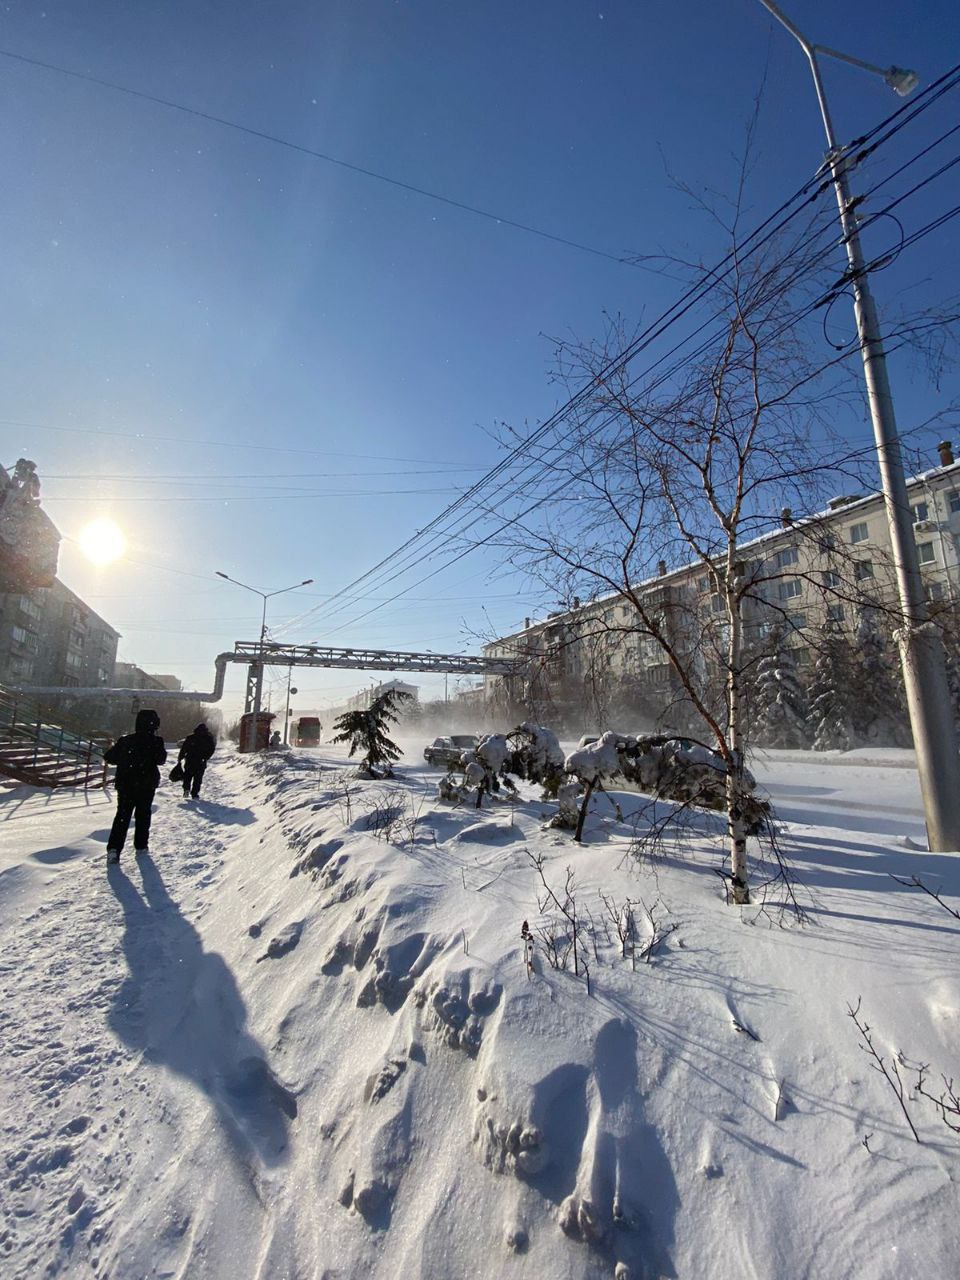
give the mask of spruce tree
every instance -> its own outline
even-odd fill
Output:
[[[861,613],[856,636],[853,663],[853,684],[856,694],[853,728],[861,741],[887,745],[908,745],[910,740],[906,714],[904,689],[895,647],[885,634],[875,609],[866,608]]]
[[[806,746],[808,739],[807,710],[804,689],[798,677],[792,656],[783,641],[782,634],[776,634],[772,641],[771,652],[758,662],[751,701],[754,736],[760,744],[771,747],[793,748]]]
[[[386,766],[381,776],[391,776],[391,764],[402,755],[402,749],[387,736],[388,726],[399,719],[399,707],[412,697],[409,693],[391,687],[378,695],[367,709],[348,712],[338,717],[334,723],[335,734],[332,742],[350,742],[349,754],[352,758],[359,750],[365,753],[360,767],[369,774],[374,775],[378,766]]]
[[[848,642],[833,629],[824,638],[816,661],[813,681],[809,692],[810,720],[813,733],[813,748],[818,751],[837,750],[848,750],[856,743],[852,719],[855,694]]]

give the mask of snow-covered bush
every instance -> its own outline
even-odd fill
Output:
[[[506,737],[510,747],[510,754],[505,770],[516,777],[542,785],[545,799],[557,797],[558,789],[564,782],[564,754],[557,737],[553,731],[530,721],[525,721],[510,732]]]
[[[439,780],[438,793],[442,800],[460,802],[473,792],[477,809],[481,807],[483,796],[499,791],[502,783],[512,792],[517,790],[504,769],[511,755],[505,734],[493,734],[480,738],[476,749],[465,751],[459,759],[463,777],[458,781],[455,777],[456,768]]]
[[[440,798],[448,800],[463,800],[469,792],[475,792],[478,808],[482,802],[482,795],[497,792],[502,784],[515,794],[513,777],[541,784],[544,790],[544,798],[555,798],[558,789],[564,781],[564,754],[555,733],[528,720],[506,734],[492,734],[481,738],[476,748],[461,755],[459,765],[463,777],[458,781],[453,775],[457,768],[439,783]]]
[[[727,767],[719,754],[697,743],[660,736],[630,736],[608,731],[597,741],[570,754],[565,761],[565,772],[586,789],[575,823],[579,837],[590,797],[595,790],[625,783],[657,798],[709,809],[724,809],[727,804]],[[743,769],[740,782],[742,815],[750,831],[756,833],[769,811],[769,805],[753,795],[755,780],[748,770]],[[569,825],[571,798],[568,794],[565,798],[568,820],[559,825]]]

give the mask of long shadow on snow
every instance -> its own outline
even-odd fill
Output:
[[[594,1069],[601,1107],[596,1156],[598,1179],[593,1186],[603,1205],[619,1204],[621,1228],[616,1230],[614,1252],[641,1275],[676,1276],[670,1257],[675,1240],[675,1224],[680,1202],[673,1171],[655,1127],[646,1120],[638,1081],[636,1032],[629,1020],[615,1019],[602,1026],[594,1046]]]
[[[191,804],[191,810],[201,817],[218,825],[250,825],[256,820],[252,809],[232,806],[200,798]]]
[[[183,1077],[208,1096],[234,1154],[246,1165],[252,1148],[266,1166],[274,1166],[286,1162],[289,1121],[297,1115],[297,1101],[274,1078],[261,1045],[244,1029],[248,1014],[232,973],[220,954],[205,952],[199,935],[170,896],[156,866],[148,855],[137,858],[145,896],[141,895],[119,865],[108,867],[108,881],[124,912],[123,948],[130,972],[117,992],[108,1022],[125,1044],[141,1052],[144,1058]]]

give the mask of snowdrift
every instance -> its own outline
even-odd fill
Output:
[[[579,846],[546,824],[553,811],[528,792],[477,811],[436,801],[436,771],[416,765],[392,783],[358,781],[346,760],[303,750],[286,756],[221,760],[211,773],[216,802],[201,810],[160,810],[154,862],[104,879],[101,847],[80,881],[63,851],[40,848],[37,862],[0,871],[0,892],[61,895],[23,898],[22,929],[6,925],[3,1018],[4,1250],[16,1280],[43,1274],[214,1278],[349,1277],[677,1278],[944,1277],[960,1273],[956,1194],[960,1144],[930,1103],[905,1097],[922,1142],[917,1144],[846,1012],[857,1000],[888,1067],[897,1049],[950,1075],[960,1060],[960,924],[929,897],[890,878],[920,874],[956,906],[960,893],[956,860],[905,849],[899,839],[791,822],[784,841],[804,882],[812,923],[802,929],[723,903],[709,813],[684,846],[641,872],[629,860],[629,829],[601,798]],[[541,939],[556,914],[538,907],[538,856],[548,883],[560,889],[572,870],[589,974],[551,968]],[[626,956],[599,892],[618,905],[632,899],[639,937],[634,960]],[[525,921],[535,939],[531,973],[520,932]],[[893,803],[900,774],[888,769],[882,792]],[[804,764],[790,764],[791,786],[803,791]],[[649,910],[663,937],[644,960],[651,933]],[[619,795],[625,817],[637,796]]]

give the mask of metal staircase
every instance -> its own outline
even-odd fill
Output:
[[[0,774],[34,785],[50,787],[82,787],[104,785],[107,769],[102,754],[113,739],[108,734],[88,733],[78,726],[70,726],[68,718],[62,717],[52,720],[37,703],[0,689]]]

